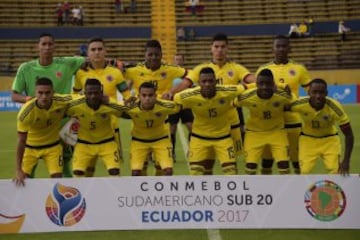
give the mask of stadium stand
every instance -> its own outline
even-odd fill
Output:
[[[317,21],[326,21],[344,19],[358,19],[360,14],[360,1],[356,0],[324,0],[308,1],[286,0],[215,0],[213,1],[202,1],[205,6],[204,11],[198,13],[195,19],[189,12],[185,11],[185,5],[183,1],[176,1],[176,8],[177,24],[180,26],[218,25],[258,24],[277,23],[284,23],[301,22],[305,18],[312,17]]]
[[[325,69],[348,69],[360,67],[360,32],[354,32],[349,34],[348,42],[340,42],[338,34],[334,33],[326,34],[319,34],[313,38],[300,38],[291,40],[292,51],[290,55],[291,58],[306,65],[310,70]],[[272,60],[272,48],[273,36],[230,36],[230,55],[232,59],[248,67],[251,71],[255,71],[260,65]],[[186,55],[186,67],[193,67],[201,62],[208,61],[211,59],[210,53],[211,37],[202,37],[194,41],[181,41],[177,43],[178,52]]]
[[[74,0],[68,2],[73,6],[82,6],[84,10],[84,26],[150,26],[151,20],[151,13],[150,0],[137,0],[137,9],[135,13],[130,12],[117,14],[115,11],[114,1],[110,0],[103,1],[89,0]],[[44,0],[37,1],[33,0],[2,0],[0,3],[0,27],[29,27],[33,26],[49,27],[53,27],[57,25],[57,19],[55,11],[57,3],[63,1],[52,0],[48,1]]]
[[[282,29],[288,29],[288,23],[299,22],[310,16],[314,19],[316,27],[326,24],[325,28],[332,27],[331,31],[323,31],[315,32],[315,37],[296,39],[292,40],[292,50],[291,57],[300,62],[304,63],[310,69],[329,69],[360,68],[360,32],[353,31],[349,33],[347,41],[343,42],[339,41],[336,22],[340,19],[347,21],[359,21],[360,11],[360,0],[317,0],[309,1],[287,0],[222,0],[200,1],[206,8],[195,17],[185,10],[186,1],[174,1],[171,5],[166,1],[137,0],[137,13],[124,13],[116,14],[114,7],[114,1],[78,0],[68,1],[73,5],[81,5],[85,10],[85,27],[77,27],[73,26],[57,27],[55,9],[59,1],[51,0],[1,0],[0,5],[0,30],[3,29],[0,39],[2,46],[0,53],[0,70],[2,75],[13,74],[21,62],[37,57],[37,53],[34,47],[34,33],[29,40],[29,36],[24,36],[25,40],[14,37],[8,37],[6,31],[13,30],[17,32],[27,31],[27,35],[31,27],[44,27],[44,31],[55,32],[59,30],[56,35],[57,43],[57,56],[69,56],[78,54],[79,44],[86,42],[86,36],[80,35],[80,30],[93,32],[92,36],[105,36],[108,47],[109,57],[117,57],[129,61],[141,61],[143,57],[143,45],[147,37],[130,37],[123,35],[129,33],[126,28],[146,27],[151,30],[152,37],[160,39],[164,47],[164,59],[169,60],[175,51],[185,54],[186,58],[186,67],[192,67],[199,63],[210,59],[210,38],[213,34],[208,29],[217,30],[216,25],[221,29],[230,28],[236,29],[229,33],[225,31],[230,37],[230,49],[231,57],[236,61],[245,65],[251,70],[255,70],[259,65],[271,60],[272,33],[262,33],[258,31],[260,25],[264,29],[273,27],[267,24],[282,23]],[[206,35],[198,34],[195,41],[174,42],[175,32],[175,26],[196,27],[208,28]],[[252,25],[256,30],[243,32],[244,27],[247,31]],[[174,17],[177,25],[171,25]],[[113,31],[119,27],[125,31]],[[165,17],[158,17],[165,12]],[[71,30],[75,30],[76,34],[72,34]],[[169,9],[174,9],[172,14]],[[57,37],[62,34],[67,36]],[[175,50],[171,46],[177,46]]]

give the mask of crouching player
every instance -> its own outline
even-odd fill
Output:
[[[62,119],[63,119],[71,97],[58,95],[54,94],[53,82],[47,78],[39,78],[35,84],[35,98],[25,103],[18,114],[17,122],[18,139],[16,157],[16,175],[13,181],[18,185],[25,185],[25,178],[30,176],[33,169],[37,164],[39,159],[43,159],[51,177],[56,178],[62,177],[63,165],[62,145],[60,143],[59,133],[61,126]]]
[[[173,102],[164,100],[156,99],[156,86],[151,82],[143,82],[139,88],[139,101],[135,102],[130,108],[127,113],[131,117],[133,125],[131,133],[132,136],[130,152],[130,163],[133,177],[142,175],[142,171],[144,164],[147,160],[148,154],[152,152],[157,162],[160,166],[163,172],[163,175],[173,175],[173,147],[169,137],[169,128],[165,123],[168,115],[176,113],[180,110],[180,107]]]
[[[257,75],[256,88],[247,90],[236,99],[234,103],[236,106],[240,106],[248,108],[250,113],[249,117],[247,121],[245,139],[244,143],[245,159],[246,165],[245,170],[247,174],[256,174],[258,162],[259,162],[266,147],[269,146],[273,156],[277,163],[279,174],[289,174],[289,156],[288,149],[289,145],[286,131],[284,128],[284,120],[285,106],[291,103],[292,99],[290,94],[283,90],[277,89],[274,80],[272,73],[269,69],[264,69]]]
[[[67,114],[78,119],[80,126],[78,130],[78,139],[74,149],[73,160],[73,174],[77,177],[84,177],[87,169],[97,158],[101,158],[108,171],[109,175],[114,176],[120,175],[120,154],[115,140],[114,133],[111,123],[112,115],[119,116],[126,110],[125,106],[115,103],[103,103],[103,89],[99,80],[90,78],[86,81],[84,94],[85,96],[71,102]]]

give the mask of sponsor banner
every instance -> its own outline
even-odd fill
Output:
[[[0,91],[0,111],[19,111],[20,107],[21,109],[22,104],[13,102],[11,99],[11,93],[7,91],[6,92],[2,91]]]
[[[328,85],[328,96],[335,99],[341,103],[344,104],[357,103],[357,98],[358,92],[357,85]],[[307,92],[302,88],[300,90],[300,96],[307,96]]]
[[[0,233],[11,232],[46,232],[69,231],[166,229],[204,229],[277,228],[360,229],[360,209],[358,205],[360,201],[360,178],[356,175],[345,177],[333,175],[283,176],[247,176],[210,176],[136,177],[65,179],[27,179],[25,187],[18,187],[10,180],[0,180]]]

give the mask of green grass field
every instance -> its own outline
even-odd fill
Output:
[[[61,240],[69,239],[106,240],[120,239],[125,240],[130,239],[163,240],[183,240],[195,239],[198,240],[233,240],[241,238],[248,240],[255,240],[259,239],[276,240],[295,238],[301,240],[318,239],[322,240],[343,239],[358,239],[360,235],[360,230],[277,230],[273,229],[259,230],[251,230],[236,229],[232,230],[219,230],[220,236],[212,233],[206,230],[169,230],[137,231],[109,231],[87,232],[66,232],[54,233],[32,234],[8,234],[0,235],[0,240],[16,240],[20,239],[33,240],[40,240],[44,239]],[[12,112],[0,112],[0,116],[2,129],[0,131],[0,179],[7,179],[12,178],[15,172],[15,166],[16,128],[16,113]],[[360,105],[346,105],[345,109],[349,115],[355,136],[355,143],[351,161],[351,173],[360,173],[360,163],[358,157],[360,153],[360,143],[356,140],[360,138]],[[123,176],[129,176],[130,173],[127,161],[128,157],[130,124],[128,120],[122,120],[121,127],[125,159],[121,171]],[[178,136],[178,142],[176,150],[177,158],[174,169],[176,175],[188,175],[188,169],[180,139]],[[37,177],[47,177],[47,171],[41,161],[37,171]],[[96,176],[106,176],[107,173],[99,160],[97,169]],[[321,161],[316,167],[316,173],[325,173]],[[244,173],[242,160],[239,165],[240,174]],[[219,167],[215,171],[219,173]],[[0,188],[0,194],[3,194]]]

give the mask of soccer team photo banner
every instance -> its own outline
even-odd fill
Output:
[[[50,232],[67,231],[121,230],[164,229],[206,229],[210,228],[221,229],[257,228],[294,229],[360,229],[360,178],[357,174],[346,177],[335,175],[281,176],[205,176],[139,177],[60,179],[26,179],[26,187],[18,187],[10,180],[0,180],[0,233]]]

